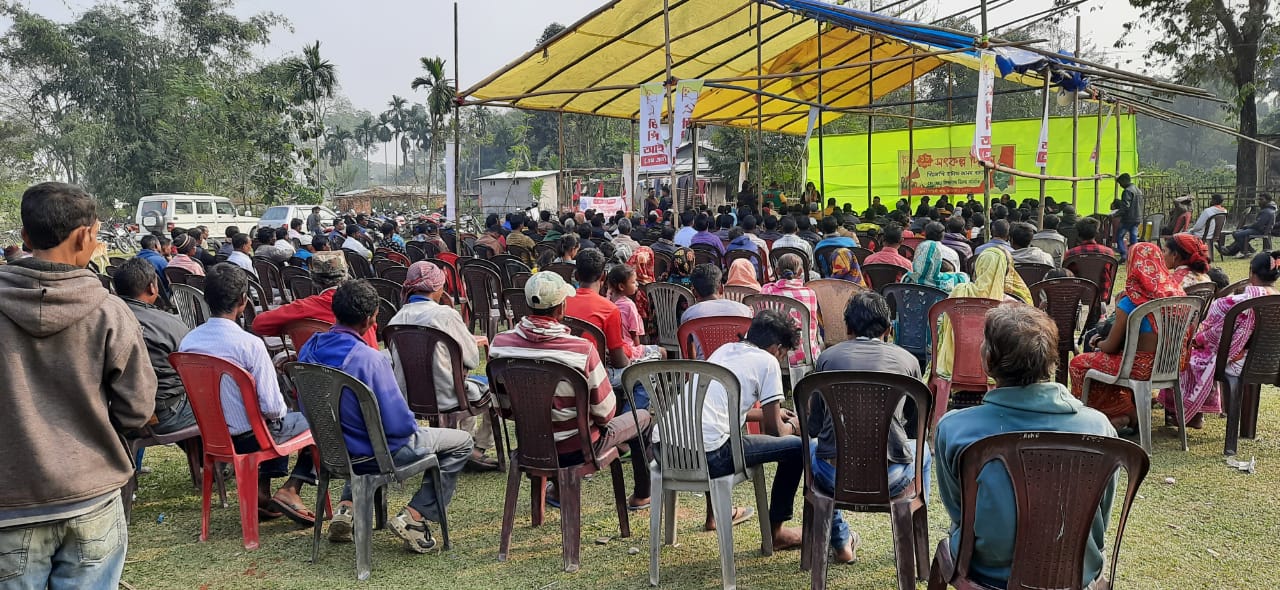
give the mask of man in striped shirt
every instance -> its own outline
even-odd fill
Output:
[[[489,353],[490,359],[511,358],[552,361],[577,369],[587,378],[590,437],[596,453],[627,443],[631,447],[634,458],[642,456],[640,433],[648,430],[650,419],[648,411],[643,409],[617,416],[617,403],[605,368],[594,345],[588,340],[574,336],[562,322],[566,298],[575,296],[576,291],[555,272],[544,271],[531,276],[524,288],[525,297],[531,311],[514,329],[497,335],[491,344]],[[558,452],[563,463],[578,463],[582,461],[580,436],[578,432],[576,401],[572,389],[562,383],[556,391],[552,416]],[[632,507],[641,508],[649,505],[649,473],[644,461],[632,459],[635,490],[630,502]],[[558,506],[553,487],[548,494],[548,502]],[[520,391],[509,391],[509,395],[519,395]]]

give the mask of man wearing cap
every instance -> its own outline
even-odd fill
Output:
[[[296,320],[309,319],[323,321],[332,324],[337,322],[331,307],[335,290],[347,279],[347,268],[341,252],[318,252],[313,255],[309,264],[313,280],[320,292],[312,296],[296,300],[272,310],[259,313],[253,321],[252,328],[254,333],[265,337],[283,337],[285,326]],[[362,335],[364,342],[377,350],[376,325],[367,329]],[[302,342],[294,345],[301,346]]]
[[[575,296],[577,291],[555,272],[543,271],[533,275],[524,287],[526,301],[531,311],[514,329],[497,335],[490,346],[490,359],[515,358],[556,362],[578,370],[586,377],[591,428],[590,439],[597,449],[606,449],[628,443],[635,458],[642,453],[640,433],[649,430],[650,416],[647,410],[637,408],[633,413],[617,414],[617,403],[605,368],[592,342],[572,335],[568,327],[562,324],[566,299]],[[557,388],[553,409],[557,417],[554,426],[558,452],[564,460],[574,459],[566,456],[581,450],[577,427],[576,400],[569,388]],[[638,508],[649,506],[649,473],[644,461],[632,460],[635,489],[629,505]],[[548,502],[555,502],[554,496],[548,493]],[[511,391],[511,395],[519,395],[520,391]]]
[[[463,370],[470,372],[479,366],[480,354],[474,338],[457,310],[440,302],[445,293],[444,288],[446,277],[443,271],[432,262],[420,261],[410,265],[401,296],[406,298],[404,306],[389,322],[388,326],[407,325],[421,326],[439,330],[449,335],[460,348]],[[494,447],[493,426],[486,416],[482,421],[471,415],[459,423],[459,429],[472,433],[475,439],[475,447],[468,462],[474,469],[497,470],[497,461],[486,456],[486,450]],[[452,410],[458,405],[454,392],[453,366],[447,348],[440,344],[434,358],[433,374],[438,406],[443,410]],[[464,382],[468,402],[474,403],[488,400],[488,386],[485,378],[468,376]],[[402,359],[393,354],[396,377],[402,391],[407,391],[402,366]]]

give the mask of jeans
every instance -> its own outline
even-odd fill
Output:
[[[0,586],[6,590],[53,590],[70,589],[113,590],[117,588],[125,561],[128,537],[122,502],[119,494],[113,494],[111,500],[85,514],[68,519],[0,530]]]
[[[1116,237],[1117,249],[1122,260],[1127,258],[1127,248],[1125,244],[1125,236],[1128,235],[1129,239],[1129,248],[1138,243],[1138,233],[1139,223],[1122,223],[1119,227]]]
[[[836,468],[825,460],[816,456],[816,440],[810,448],[814,481],[820,491],[827,494],[833,493],[836,473]],[[889,491],[892,496],[900,494],[911,483],[915,476],[914,463],[891,463],[888,470]],[[835,509],[830,534],[830,545],[837,550],[843,549],[850,541],[851,533],[839,510]],[[923,476],[922,492],[926,503],[928,502],[929,488],[931,481],[931,452],[926,444],[924,455],[922,472]],[[906,445],[913,456],[916,451],[916,441],[910,440]]]
[[[261,462],[259,466],[259,479],[270,479],[287,477],[312,484],[316,484],[315,465],[311,448],[300,450],[292,472],[288,471],[288,457],[280,457]],[[280,420],[268,422],[268,428],[275,443],[283,443],[308,430],[310,426],[301,412],[289,412]],[[249,453],[261,450],[255,437],[252,431],[232,437],[236,453]]]
[[[744,464],[748,467],[775,462],[777,466],[771,489],[769,512],[770,524],[777,525],[793,518],[795,496],[803,474],[802,451],[803,444],[799,436],[792,435],[775,437],[767,435],[743,435]],[[713,479],[734,473],[731,444],[727,442],[718,449],[707,453],[708,469]]]
[[[156,412],[157,423],[150,428],[155,434],[166,434],[178,431],[196,424],[193,412],[187,399],[184,395],[173,407],[162,408],[158,406]]]
[[[440,522],[441,506],[447,507],[456,490],[457,478],[471,454],[474,443],[470,435],[460,430],[445,428],[419,428],[406,444],[392,453],[392,461],[398,466],[415,462],[431,454],[435,454],[440,465],[442,497],[437,497],[431,472],[424,473],[421,485],[408,504],[424,518],[436,522]],[[346,502],[352,500],[349,481],[344,487],[341,499]],[[377,472],[376,462],[369,461],[370,473]],[[356,463],[355,471],[359,473],[367,470],[357,467],[362,463]]]
[[[1252,253],[1253,250],[1250,244],[1250,240],[1255,237],[1263,235],[1262,232],[1252,228],[1244,228],[1232,232],[1233,242],[1230,246],[1224,249],[1228,254],[1233,255],[1240,253]]]

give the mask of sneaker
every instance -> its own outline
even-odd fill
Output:
[[[429,552],[436,544],[430,529],[425,520],[416,520],[411,517],[407,509],[403,509],[397,516],[390,520],[388,524],[396,535],[402,539],[407,550],[420,554]]]
[[[329,525],[328,538],[330,542],[339,543],[348,543],[352,541],[352,528],[353,518],[351,512],[351,507],[345,504],[339,504],[335,513]]]

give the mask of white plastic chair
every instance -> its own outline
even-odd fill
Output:
[[[211,312],[206,302],[202,291],[191,286],[183,284],[170,284],[171,294],[171,301],[183,323],[190,329],[194,329],[205,322],[211,316]]]
[[[768,556],[773,553],[763,466],[745,467],[742,443],[741,418],[736,415],[740,404],[740,385],[735,375],[726,368],[705,361],[667,360],[634,364],[623,371],[622,380],[625,391],[633,391],[637,384],[643,386],[650,396],[650,410],[659,440],[656,460],[649,463],[653,489],[656,493],[650,509],[650,585],[657,586],[659,581],[660,523],[665,524],[665,543],[675,545],[675,493],[679,491],[704,492],[710,495],[719,544],[723,586],[726,590],[736,588],[736,571],[734,557],[731,491],[734,486],[749,479],[753,482],[761,531],[761,555]],[[718,382],[725,390],[727,405],[731,412],[730,439],[734,468],[733,474],[711,479],[702,432],[702,414],[708,387],[713,382]]]
[[[1158,299],[1140,305],[1128,316],[1121,369],[1116,376],[1093,368],[1088,371],[1082,384],[1082,402],[1087,404],[1091,380],[1128,388],[1134,392],[1141,444],[1149,455],[1153,452],[1150,402],[1153,390],[1171,387],[1180,421],[1183,404],[1179,381],[1179,373],[1183,351],[1191,330],[1197,323],[1202,303],[1200,297],[1183,296]],[[1132,373],[1143,319],[1149,317],[1158,337],[1151,378],[1147,380],[1134,380]],[[1188,449],[1185,427],[1180,429],[1183,451]]]
[[[813,371],[819,351],[812,348],[812,331],[818,327],[811,325],[811,316],[809,308],[798,300],[787,296],[759,294],[749,296],[744,299],[744,304],[751,308],[755,314],[766,309],[771,309],[782,312],[799,322],[801,330],[800,344],[804,357],[804,363],[783,368],[788,375],[792,384],[796,383],[806,375]]]

